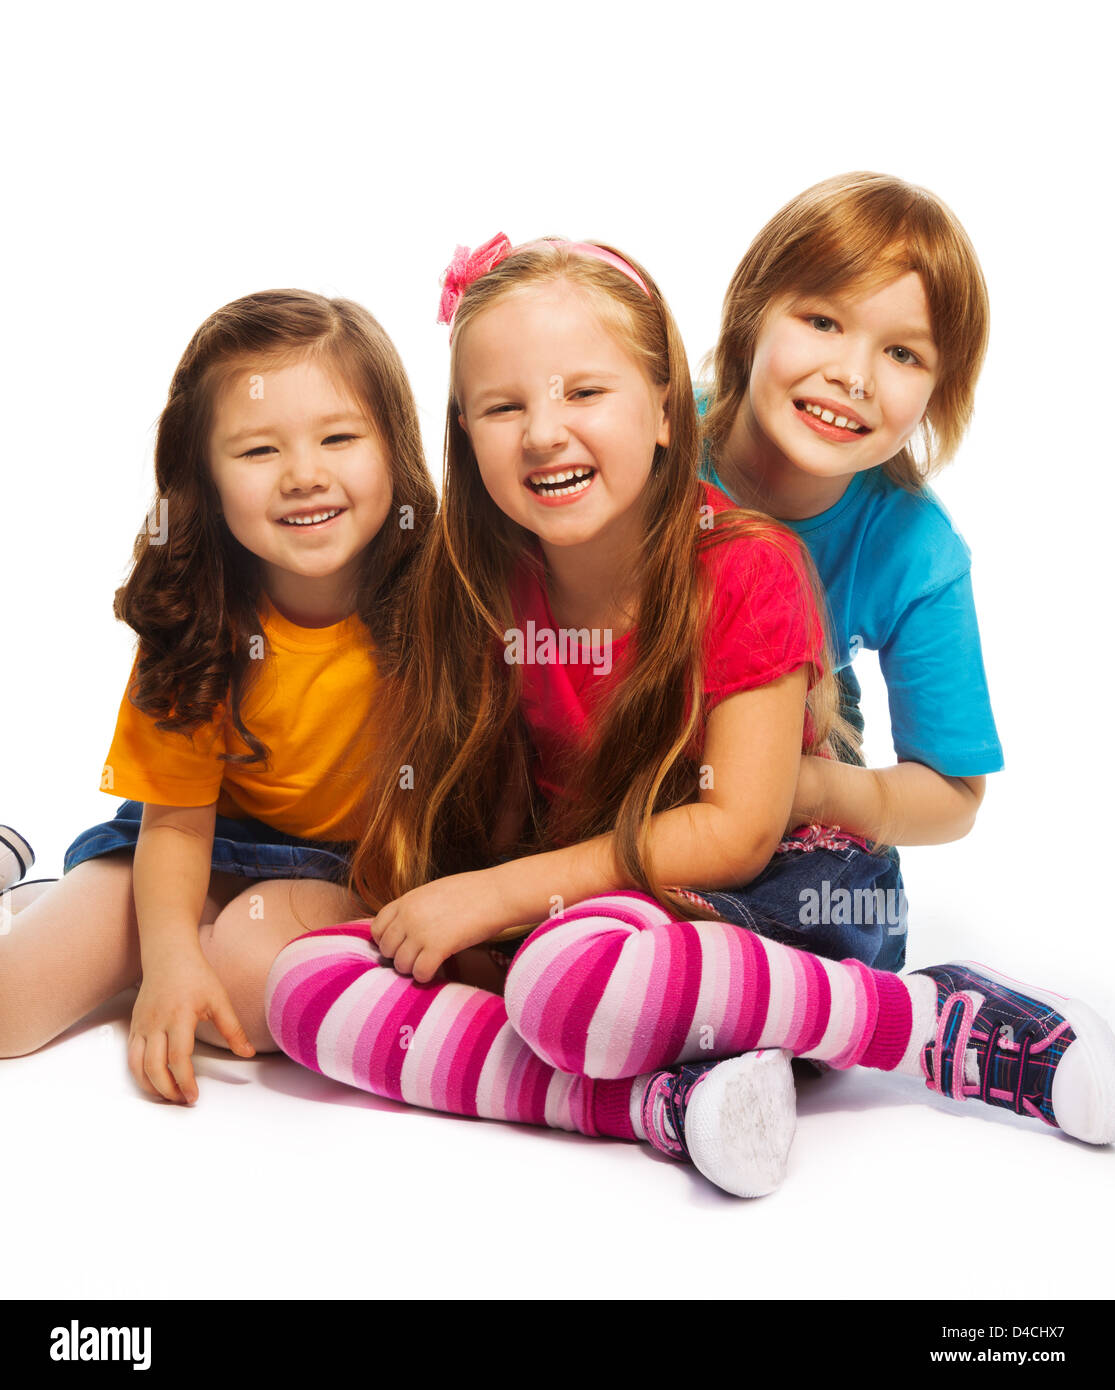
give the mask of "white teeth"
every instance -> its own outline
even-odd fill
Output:
[[[549,498],[563,498],[571,492],[583,492],[592,480],[592,468],[567,468],[561,473],[549,473],[540,478],[531,478],[530,483],[536,492],[541,484],[546,484],[545,496]],[[574,482],[569,488],[559,488],[559,482]]]
[[[339,514],[340,508],[300,517],[290,517],[282,519],[285,524],[303,526],[315,524],[331,518]]]
[[[851,418],[844,416],[836,416],[833,412],[811,403],[805,403],[803,409],[827,423],[831,423],[840,428],[846,428],[858,433],[863,433],[863,427],[859,425]]]
[[[583,467],[578,467],[573,469],[539,477],[531,478],[531,483],[535,485],[542,484],[554,485],[577,478],[587,478],[593,470]]]

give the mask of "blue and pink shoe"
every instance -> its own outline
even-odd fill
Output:
[[[775,1049],[762,1049],[724,1060],[688,1064],[651,1076],[642,1101],[642,1121],[649,1143],[661,1152],[689,1162],[718,1187],[740,1197],[758,1197],[774,1191],[782,1182],[796,1125],[796,1101],[789,1053]]]
[[[937,989],[937,1031],[921,1057],[927,1087],[958,1100],[977,1098],[987,1103],[1038,1119],[1090,1144],[1115,1143],[1115,1033],[1095,1012],[1082,1002],[1024,985],[975,962],[960,961],[913,972],[934,979]]]

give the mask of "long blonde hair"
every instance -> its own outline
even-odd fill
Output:
[[[815,575],[795,536],[765,515],[739,510],[719,512],[711,531],[698,525],[705,496],[698,474],[698,425],[684,347],[671,314],[647,271],[624,256],[648,287],[649,294],[611,265],[553,241],[514,252],[465,290],[454,317],[442,506],[432,534],[417,563],[407,656],[384,682],[384,733],[372,772],[368,828],[354,859],[353,887],[374,910],[424,881],[492,862],[499,850],[493,834],[502,806],[518,791],[532,810],[515,852],[525,854],[615,830],[617,863],[632,880],[668,906],[674,905],[646,862],[646,834],[651,815],[697,797],[699,750],[695,745],[703,710],[703,635],[711,598],[698,549],[744,537],[772,544],[795,557],[811,575],[819,611],[824,611]],[[483,484],[470,439],[459,423],[458,374],[460,347],[474,318],[515,290],[561,281],[583,294],[654,384],[665,387],[670,443],[656,446],[648,479],[634,654],[597,713],[589,739],[566,770],[567,795],[548,807],[532,791],[529,742],[519,708],[522,668],[505,662],[502,635],[514,625],[511,591],[516,571],[533,560],[535,537],[500,510]],[[813,752],[822,748],[838,723],[835,683],[827,672],[809,694]]]

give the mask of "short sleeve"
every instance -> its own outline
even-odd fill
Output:
[[[790,536],[774,538],[753,537],[711,546],[708,553],[715,587],[706,647],[706,709],[739,691],[760,687],[805,664],[811,665],[810,686],[816,683],[823,670],[824,631],[801,554],[800,543]]]
[[[154,718],[136,709],[126,692],[120,704],[116,728],[101,778],[101,789],[110,795],[153,804],[173,806],[204,806],[218,801],[225,765],[218,756],[225,751],[222,715],[190,734],[157,730]]]
[[[888,691],[894,747],[899,759],[923,763],[945,776],[977,776],[1002,769],[1003,757],[990,704],[970,576],[967,572],[938,590],[914,602],[901,614],[880,654],[880,665]]]

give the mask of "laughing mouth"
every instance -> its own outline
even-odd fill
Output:
[[[860,423],[852,416],[841,414],[830,409],[802,399],[798,399],[793,402],[796,409],[804,413],[809,413],[824,422],[860,435],[870,432],[868,427]]]
[[[590,467],[579,466],[565,470],[556,470],[552,473],[542,474],[526,479],[526,485],[537,494],[554,497],[567,495],[585,490],[597,471]]]
[[[343,512],[343,507],[333,509],[327,509],[317,512],[279,518],[280,523],[289,526],[312,526],[331,519]]]

